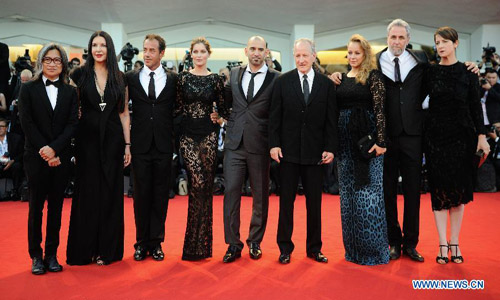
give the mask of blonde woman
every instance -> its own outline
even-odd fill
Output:
[[[368,265],[386,264],[389,260],[389,252],[383,192],[383,155],[386,151],[384,106],[385,98],[385,88],[382,75],[376,68],[375,58],[370,45],[364,37],[356,34],[351,37],[347,48],[348,52],[347,56],[350,70],[347,74],[342,74],[342,82],[337,88],[337,101],[340,114],[338,123],[339,133],[339,151],[338,155],[342,229],[346,260],[357,264]],[[365,146],[362,150],[359,145]]]

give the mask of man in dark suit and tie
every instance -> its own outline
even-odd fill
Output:
[[[78,118],[77,93],[73,87],[67,84],[68,59],[64,50],[60,45],[50,44],[40,50],[37,65],[37,73],[32,80],[22,85],[19,97],[19,111],[20,121],[25,134],[25,142],[24,163],[29,189],[29,206],[28,231],[29,253],[32,259],[32,273],[36,275],[43,274],[47,271],[56,272],[62,271],[62,267],[57,260],[57,250],[59,243],[59,235],[64,194],[69,174],[70,158],[70,142],[77,128]],[[45,198],[48,202],[47,225],[45,244],[45,256],[42,262],[43,250],[40,245],[42,238],[42,214]]]
[[[389,140],[384,162],[384,194],[390,251],[390,260],[399,259],[401,251],[415,261],[423,263],[424,259],[416,250],[419,234],[420,189],[422,158],[422,141],[423,119],[422,103],[426,95],[423,85],[423,78],[428,62],[424,52],[406,49],[410,38],[410,28],[407,22],[397,18],[389,24],[387,29],[388,33],[387,43],[388,47],[377,54],[377,64],[384,75],[386,86],[386,109],[387,135]],[[399,174],[403,181],[404,208],[403,229],[399,226],[397,208],[397,187]]]
[[[232,262],[241,255],[241,251],[244,246],[240,239],[240,219],[241,187],[245,180],[245,176],[248,171],[253,198],[252,216],[247,244],[249,248],[250,258],[259,259],[262,255],[260,244],[263,238],[267,222],[269,198],[269,156],[268,123],[272,92],[275,80],[279,76],[278,72],[268,68],[264,60],[269,53],[264,38],[257,36],[253,36],[248,41],[245,53],[249,62],[247,66],[232,68],[229,82],[226,86],[226,103],[233,108],[226,126],[224,168],[225,187],[224,206],[224,226],[225,240],[229,247],[223,258],[223,262]]]
[[[157,35],[151,34],[146,36],[143,46],[145,65],[140,69],[126,74],[128,84],[129,96],[132,100],[133,109],[131,131],[131,150],[133,157],[132,161],[134,173],[134,208],[136,228],[136,239],[134,259],[138,261],[143,260],[148,253],[157,261],[164,260],[164,255],[161,244],[164,240],[165,232],[165,221],[167,212],[169,196],[169,186],[171,170],[173,147],[172,143],[173,121],[173,107],[176,95],[176,77],[161,66],[161,59],[164,55],[166,45],[164,39]]]
[[[291,239],[293,230],[293,212],[299,176],[302,180],[306,199],[307,217],[307,237],[306,246],[307,256],[325,264],[328,260],[321,252],[322,243],[321,236],[321,205],[323,177],[323,164],[331,163],[338,146],[337,131],[337,111],[334,85],[327,77],[316,72],[312,68],[316,55],[314,43],[311,39],[297,39],[294,44],[294,57],[297,68],[282,75],[276,80],[273,92],[269,125],[270,149],[271,158],[280,164],[280,207],[277,240],[281,254],[279,258],[280,263],[285,264],[290,263],[290,255],[294,249],[294,245]]]

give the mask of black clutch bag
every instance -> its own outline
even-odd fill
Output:
[[[362,157],[366,159],[368,159],[372,158],[376,156],[376,150],[371,153],[368,152],[373,146],[375,144],[375,140],[371,135],[367,135],[363,137],[357,142],[357,144],[358,148]]]

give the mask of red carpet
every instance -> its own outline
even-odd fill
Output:
[[[476,201],[466,206],[461,239],[461,248],[466,262],[462,265],[450,264],[443,266],[434,263],[438,250],[438,240],[430,205],[429,195],[423,195],[421,207],[421,231],[418,249],[426,259],[425,263],[416,263],[405,257],[387,265],[371,267],[357,265],[345,261],[341,235],[339,197],[325,195],[323,201],[323,252],[329,259],[329,264],[319,264],[305,257],[305,205],[303,197],[298,197],[296,203],[294,240],[296,248],[290,265],[280,265],[277,260],[279,251],[275,241],[278,215],[278,197],[272,197],[270,203],[270,214],[267,232],[262,244],[263,258],[257,261],[250,260],[246,247],[240,260],[231,264],[223,264],[221,260],[227,247],[224,243],[222,217],[222,197],[214,197],[214,258],[200,262],[183,262],[181,257],[187,211],[187,197],[177,197],[170,201],[166,224],[165,261],[157,263],[150,258],[142,262],[135,262],[132,257],[135,234],[132,200],[125,197],[125,223],[126,228],[124,261],[107,266],[65,266],[62,273],[33,276],[30,272],[30,260],[27,251],[27,203],[13,202],[0,202],[0,233],[2,265],[0,269],[0,299],[241,299],[470,299],[500,299],[500,228],[499,223],[500,193],[490,194],[476,194]],[[484,280],[484,290],[413,290],[412,279],[449,279]],[[59,259],[62,264],[65,260],[65,253],[71,202],[66,200],[63,213]],[[250,198],[244,197],[242,205],[242,239],[247,237],[251,203]]]

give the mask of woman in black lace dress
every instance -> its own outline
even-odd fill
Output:
[[[128,107],[126,100],[126,83],[123,73],[119,71],[114,45],[110,35],[102,31],[97,31],[90,38],[88,47],[89,55],[86,64],[72,73],[71,78],[77,86],[81,113],[76,140],[76,181],[72,204],[67,249],[67,263],[71,265],[84,265],[95,261],[99,266],[123,259],[124,246],[123,168],[131,162],[130,145],[130,123]]]
[[[343,74],[341,83],[337,88],[337,99],[340,113],[338,126],[340,147],[338,157],[342,230],[346,260],[357,264],[368,265],[387,264],[389,260],[389,251],[383,192],[383,155],[386,151],[385,136],[385,116],[384,112],[385,90],[382,75],[376,68],[375,58],[368,42],[361,35],[353,35],[348,44],[348,59],[351,69],[349,73]],[[357,141],[370,134],[376,142],[369,151],[374,153],[373,158],[364,158],[357,146]]]
[[[482,110],[480,102],[478,78],[476,74],[469,72],[463,63],[457,61],[455,51],[458,45],[458,33],[450,27],[442,27],[437,30],[434,37],[438,53],[441,58],[439,65],[431,65],[428,70],[426,82],[430,97],[428,117],[425,122],[425,146],[432,205],[439,237],[439,254],[436,259],[437,263],[445,265],[448,261],[448,251],[451,251],[451,259],[455,264],[464,262],[459,246],[459,236],[464,210],[464,204],[473,200],[473,188],[474,176],[477,165],[473,164],[475,152],[482,150],[486,156],[490,151],[485,135]],[[447,240],[447,219],[450,214],[450,241]]]
[[[207,68],[207,60],[211,52],[210,45],[204,37],[193,39],[190,48],[194,66],[192,70],[180,73],[178,79],[176,113],[183,115],[182,130],[180,141],[180,150],[188,171],[189,194],[188,215],[182,259],[187,260],[200,260],[212,256],[212,215],[213,187],[216,163],[217,141],[217,125],[212,122],[210,115],[215,111],[214,103],[223,117],[226,116],[224,108],[224,87],[223,78],[217,74],[210,73]]]

